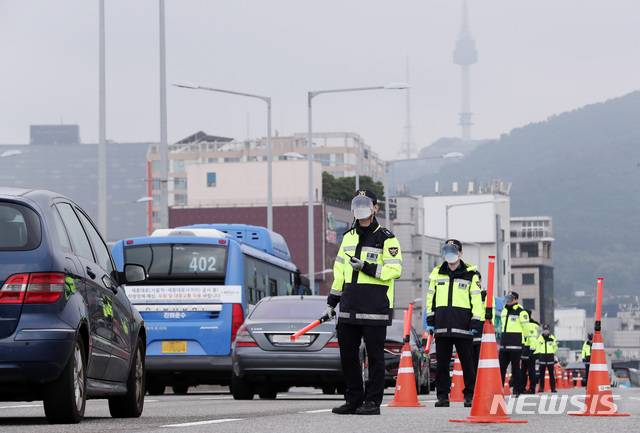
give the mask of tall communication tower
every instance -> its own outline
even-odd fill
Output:
[[[462,24],[453,55],[453,62],[461,66],[461,72],[462,94],[461,92],[462,103],[460,116],[461,134],[462,141],[470,141],[470,128],[472,124],[471,119],[472,114],[470,110],[470,65],[477,63],[477,51],[475,47],[475,41],[472,39],[468,23],[468,13],[466,0],[464,0],[462,7]]]
[[[417,146],[414,140],[411,122],[411,117],[410,110],[411,112],[410,97],[410,87],[406,91],[406,124],[404,128],[404,137],[399,154],[399,159],[411,159],[418,156]],[[409,83],[409,63],[407,59],[406,83]]]

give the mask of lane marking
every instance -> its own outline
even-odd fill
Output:
[[[162,427],[186,427],[191,426],[204,425],[220,423],[236,421],[240,421],[244,419],[220,419],[216,420],[212,420],[195,422],[187,423],[175,424],[159,426]]]

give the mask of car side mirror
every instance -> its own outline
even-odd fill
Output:
[[[124,272],[121,273],[124,278],[124,283],[131,283],[143,281],[147,279],[148,277],[145,267],[141,265],[137,264],[125,264],[124,268]]]

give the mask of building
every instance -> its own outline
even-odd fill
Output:
[[[97,225],[98,223],[98,144],[84,144],[79,142],[79,129],[77,125],[34,125],[31,129],[32,136],[28,145],[0,145],[0,154],[10,151],[20,150],[18,155],[0,159],[0,183],[4,186],[21,187],[52,190],[67,196],[82,206]],[[109,243],[128,237],[148,235],[148,216],[151,203],[139,200],[148,196],[147,169],[146,156],[149,143],[117,143],[109,141],[106,146],[107,158],[107,231],[103,234]]]
[[[548,216],[540,216],[538,217],[512,217],[510,224],[511,288],[520,295],[520,303],[524,308],[532,311],[533,317],[542,324],[549,324],[554,333],[554,312],[553,245],[554,244],[552,218]]]
[[[219,176],[235,169],[223,169],[222,164],[238,162],[266,162],[268,153],[266,137],[254,140],[236,141],[223,137],[209,136],[201,131],[170,146],[168,155],[169,207],[193,205],[194,200],[189,200],[187,166],[194,164],[219,164],[214,178],[207,180],[208,185],[224,181]],[[371,177],[376,182],[384,179],[386,165],[357,133],[313,133],[313,154],[321,169],[337,178],[358,175]],[[301,133],[286,137],[272,137],[272,155],[274,162],[305,158],[308,153],[307,135]],[[152,195],[154,199],[152,218],[153,228],[160,228],[160,153],[158,144],[151,144],[147,156],[150,165],[148,178],[152,180]],[[261,205],[266,204],[267,171],[265,163],[259,172],[254,172],[247,178],[256,188],[261,187],[264,191],[260,197],[251,194]],[[273,188],[273,206],[279,205],[283,197],[282,189]],[[300,185],[308,189],[307,178],[302,176]],[[273,166],[272,173],[274,179],[282,174]],[[321,201],[321,192],[316,188],[315,201]],[[301,199],[308,202],[308,191]],[[290,198],[285,196],[285,202],[291,202]],[[224,206],[221,200],[217,205]]]

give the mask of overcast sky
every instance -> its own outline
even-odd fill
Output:
[[[307,91],[375,86],[406,81],[408,62],[413,136],[419,150],[441,137],[459,137],[458,113],[461,107],[460,67],[452,62],[452,53],[460,30],[462,0],[255,0],[165,0],[168,140],[171,144],[197,131],[239,139],[267,136],[266,104],[260,100],[219,93],[176,88],[169,84],[186,80],[200,85],[272,97],[273,134],[288,135],[307,132]],[[472,139],[496,138],[514,128],[589,104],[620,96],[640,88],[640,0],[522,0],[468,0],[470,30],[478,51],[478,63],[471,67]],[[98,0],[0,0],[0,144],[28,144],[30,124],[78,124],[83,143],[98,142],[99,24]],[[155,0],[106,0],[106,137],[119,142],[160,140],[159,58],[159,2]],[[392,90],[323,94],[313,98],[313,129],[317,132],[357,132],[383,159],[396,159],[406,132],[406,91]]]

